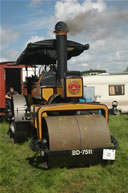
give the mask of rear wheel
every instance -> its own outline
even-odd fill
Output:
[[[21,95],[14,95],[12,101],[12,115],[13,115],[11,123],[10,121],[10,126],[9,131],[10,137],[13,137],[14,139],[14,143],[19,143],[23,142],[30,136],[30,132],[31,128],[30,125],[30,121],[28,120],[26,120],[25,115],[27,107],[27,105],[25,97]]]

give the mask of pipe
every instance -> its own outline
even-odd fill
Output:
[[[67,25],[63,22],[62,21],[58,22],[55,26],[56,42],[57,60],[58,64],[57,71],[57,79],[59,83],[62,82],[60,81],[66,77],[67,67],[67,35],[68,29]]]

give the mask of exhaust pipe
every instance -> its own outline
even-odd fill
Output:
[[[66,24],[63,22],[62,21],[58,22],[55,26],[56,42],[57,60],[58,64],[57,69],[57,79],[60,84],[62,82],[60,81],[66,77],[67,67],[67,38],[68,28]]]

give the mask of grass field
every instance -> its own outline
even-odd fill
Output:
[[[99,165],[86,168],[60,169],[61,168],[55,169],[45,170],[38,168],[32,167],[29,163],[27,158],[33,157],[34,153],[29,149],[28,145],[29,143],[27,142],[23,145],[13,144],[12,139],[6,134],[8,129],[8,124],[4,122],[5,123],[0,123],[0,193],[128,193],[128,115],[124,115],[120,116],[111,116],[109,121],[111,133],[118,139],[119,145],[118,149],[116,153],[116,160],[114,164],[103,166]]]

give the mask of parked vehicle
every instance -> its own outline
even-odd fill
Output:
[[[6,102],[5,95],[9,90],[10,87],[13,87],[15,91],[16,91],[20,94],[22,94],[24,93],[23,84],[25,80],[25,73],[26,75],[25,67],[24,65],[16,66],[14,61],[9,61],[7,62],[1,62],[0,65],[0,121],[2,121],[3,117],[7,113]],[[33,68],[27,67],[29,68],[27,72],[29,77],[30,76],[33,74],[34,74],[33,69]]]
[[[109,109],[111,109],[118,113],[128,113],[128,73],[118,73],[112,74],[104,73],[102,74],[85,76],[83,77],[84,87],[90,87],[94,89],[95,97],[95,99],[96,101],[107,105]]]

